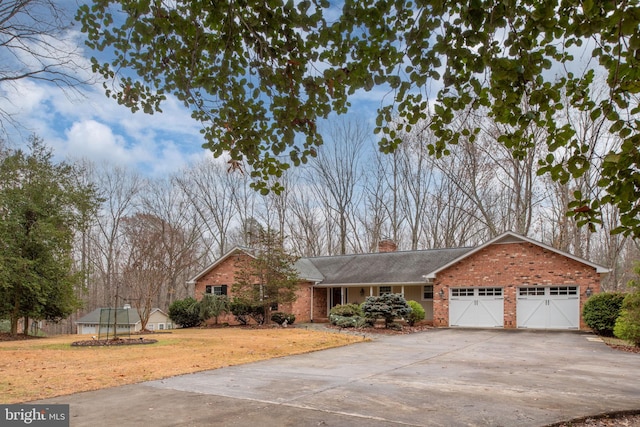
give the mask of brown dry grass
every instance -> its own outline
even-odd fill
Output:
[[[282,329],[222,328],[218,329],[195,329],[175,330],[170,334],[156,334],[146,337],[159,340],[156,344],[124,346],[72,347],[71,342],[92,338],[79,335],[68,335],[29,340],[0,342],[0,403],[17,403],[157,379],[183,374],[289,355],[298,354],[345,345],[364,339],[350,335],[291,328]]]

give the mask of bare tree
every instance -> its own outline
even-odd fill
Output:
[[[123,240],[123,250],[121,267],[123,283],[122,293],[126,301],[130,301],[137,310],[140,318],[142,330],[145,330],[157,297],[160,293],[166,278],[166,267],[169,263],[168,256],[160,242],[172,233],[161,219],[149,214],[138,213],[130,217],[122,218]]]
[[[480,240],[477,235],[478,229],[478,222],[473,214],[469,213],[474,211],[472,202],[462,193],[452,181],[441,175],[433,184],[433,189],[425,208],[425,216],[421,225],[425,229],[422,235],[425,240],[423,246],[427,248],[448,248],[466,246]]]
[[[388,183],[388,172],[390,156],[387,156],[380,152],[376,152],[370,165],[369,170],[364,173],[365,177],[363,187],[364,210],[359,214],[359,220],[363,227],[365,246],[369,252],[374,252],[377,246],[380,241],[390,237],[397,243],[399,229],[395,225],[393,214],[388,211],[397,212],[397,209],[389,209],[389,206],[398,206],[395,202],[397,193],[393,188],[389,188]]]
[[[309,181],[317,196],[330,214],[330,218],[337,223],[338,232],[337,253],[346,254],[350,237],[352,246],[357,236],[352,233],[356,227],[353,214],[357,208],[360,194],[357,186],[361,183],[362,173],[360,159],[364,145],[368,138],[368,131],[362,122],[344,120],[330,129],[330,137],[328,143],[319,150],[318,155],[311,163],[311,175]],[[328,250],[333,253],[332,248]]]
[[[205,242],[210,239],[215,243],[215,251],[208,256],[208,262],[225,253],[229,236],[230,227],[234,224],[234,217],[238,213],[234,195],[238,190],[238,183],[234,176],[239,172],[230,173],[225,165],[213,159],[206,159],[184,171],[181,175],[176,178],[177,183],[197,213],[202,228],[201,235]]]
[[[119,289],[123,285],[121,268],[124,242],[123,236],[122,219],[135,213],[139,205],[139,196],[143,188],[144,181],[137,174],[123,168],[103,164],[95,170],[96,175],[95,180],[104,202],[99,210],[97,219],[91,234],[91,264],[94,274],[90,282],[96,295],[97,304],[104,306],[120,305]]]
[[[156,307],[167,309],[174,300],[186,297],[191,295],[191,290],[185,287],[188,279],[194,273],[194,269],[205,252],[200,238],[199,227],[196,214],[189,200],[179,187],[175,179],[156,179],[144,194],[142,203],[146,212],[152,215],[153,220],[146,225],[157,237],[155,245],[159,247],[161,265],[163,273],[163,287],[156,297]]]
[[[258,215],[263,219],[267,229],[273,230],[284,238],[286,244],[288,239],[285,233],[285,228],[287,223],[288,207],[291,197],[292,190],[294,182],[290,171],[286,171],[278,180],[284,188],[280,193],[272,192],[262,197],[263,206]]]
[[[313,197],[312,193],[305,184],[300,184],[293,188],[288,198],[289,215],[287,221],[290,234],[290,243],[295,253],[301,256],[319,256],[323,254],[323,249],[326,245],[327,241],[327,234],[323,225],[323,219],[318,205]]]
[[[55,85],[64,91],[72,91],[79,95],[78,87],[91,83],[89,62],[84,60],[79,48],[72,38],[71,26],[73,21],[61,3],[50,0],[3,0],[0,4],[0,88],[4,89],[0,94],[7,93],[9,87],[24,79],[44,81]],[[0,107],[0,125],[5,130],[5,123],[18,124],[10,112]]]
[[[428,129],[416,127],[413,133],[404,135],[402,143],[398,149],[399,171],[402,190],[399,199],[402,212],[402,217],[406,219],[408,225],[411,245],[411,250],[418,250],[422,225],[426,211],[426,207],[434,178],[433,173],[434,166],[428,155],[427,145],[431,139],[431,134]]]
[[[451,154],[435,163],[445,178],[455,185],[456,189],[463,194],[472,204],[472,209],[466,210],[468,214],[486,230],[489,237],[497,236],[501,231],[496,216],[496,208],[499,191],[494,184],[495,170],[492,164],[488,162],[481,149],[475,144],[468,141],[460,141],[459,145],[451,150]]]
[[[535,209],[544,197],[544,193],[534,191],[540,180],[537,176],[537,166],[542,152],[540,147],[544,145],[544,131],[538,128],[530,127],[528,135],[524,135],[523,139],[530,141],[535,141],[535,147],[520,154],[517,148],[509,149],[499,142],[499,137],[511,131],[490,121],[486,126],[487,128],[475,143],[482,151],[482,155],[492,167],[495,175],[493,187],[499,190],[497,194],[496,217],[497,227],[499,231],[511,230],[526,236],[531,228]]]

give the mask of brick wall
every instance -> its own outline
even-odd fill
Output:
[[[207,285],[215,285],[213,286],[227,285],[229,293],[235,280],[236,263],[246,261],[250,258],[245,254],[241,254],[235,255],[231,255],[219,263],[215,268],[210,271],[197,282],[195,286],[195,298],[198,300],[202,299]]]
[[[249,256],[240,252],[238,255],[231,255],[218,264],[195,284],[195,299],[201,300],[206,291],[206,286],[211,285],[215,286],[228,285],[228,296],[233,299],[232,286],[235,281],[235,274],[238,264],[249,260]],[[279,311],[293,313],[296,317],[296,323],[310,322],[311,292],[311,283],[301,283],[297,292],[298,298],[294,303],[279,306]],[[232,314],[220,316],[217,321],[220,323],[238,324]],[[214,319],[210,319],[209,324],[214,323]]]
[[[517,328],[516,309],[516,289],[521,286],[579,286],[580,312],[586,299],[586,291],[589,286],[594,293],[600,292],[600,277],[593,268],[581,263],[530,243],[492,244],[438,274],[434,282],[434,326],[449,326],[449,287],[504,287],[504,328]],[[588,329],[582,318],[580,318],[580,329]],[[440,290],[444,290],[444,299],[439,298]]]
[[[328,321],[328,314],[327,310],[328,302],[328,288],[314,288],[313,311],[313,320],[317,322],[318,321]]]

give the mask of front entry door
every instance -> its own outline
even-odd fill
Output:
[[[343,288],[337,287],[333,287],[335,288],[331,288],[330,295],[330,308],[332,308],[336,306],[336,305],[340,305],[344,304],[347,300],[347,288],[344,288],[344,292],[343,293]],[[344,296],[344,301],[343,299]]]

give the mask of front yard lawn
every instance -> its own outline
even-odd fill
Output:
[[[91,336],[69,335],[0,342],[0,404],[18,403],[156,379],[290,355],[303,353],[361,342],[364,338],[351,335],[292,328],[282,329],[232,328],[210,329],[177,329],[168,334],[144,335],[149,338],[158,339],[157,343],[146,345],[118,346],[70,346],[73,341],[91,339]]]

